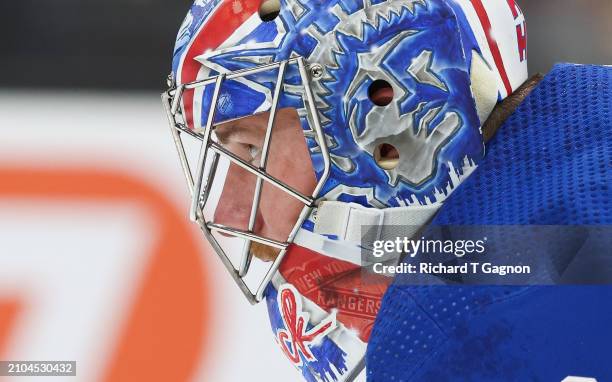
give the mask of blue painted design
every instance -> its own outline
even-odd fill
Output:
[[[417,200],[422,203],[432,202],[453,188],[450,165],[461,175],[465,158],[476,165],[484,153],[479,121],[471,94],[469,72],[472,49],[478,50],[475,38],[464,16],[454,2],[447,0],[414,0],[410,9],[392,2],[372,1],[371,6],[380,10],[380,15],[361,25],[362,35],[355,36],[342,29],[361,16],[363,1],[335,0],[324,2],[300,2],[303,11],[297,19],[288,8],[296,0],[282,0],[280,16],[273,22],[263,23],[244,36],[239,44],[250,43],[238,49],[231,49],[209,57],[210,64],[232,71],[258,66],[254,58],[277,61],[300,55],[314,62],[326,62],[327,76],[314,85],[324,131],[331,143],[330,151],[336,157],[351,163],[353,168],[340,167],[336,161],[332,166],[329,179],[322,189],[322,196],[341,186],[351,189],[351,193],[340,193],[336,199],[368,206],[397,206]],[[368,86],[375,79],[366,76],[360,83],[353,83],[360,70],[359,57],[385,44],[396,42],[380,62],[380,69],[391,76],[406,93],[397,106],[401,115],[413,112],[414,127],[430,112],[440,109],[427,128],[428,134],[432,134],[437,125],[450,113],[456,113],[461,124],[440,146],[433,157],[433,171],[417,184],[401,177],[396,181],[375,163],[372,153],[365,149],[349,127],[352,113],[356,115],[356,132],[361,134],[367,127],[365,121],[373,106],[367,95]],[[216,121],[252,114],[262,110],[267,90],[269,99],[277,74],[270,71],[246,78],[247,84],[228,80],[222,94],[223,104]],[[424,51],[432,51],[431,66],[435,76],[444,84],[445,89],[416,81],[408,71],[410,63]],[[280,107],[304,108],[301,96],[286,92],[280,101]],[[323,172],[322,154],[311,149],[311,157],[316,176],[320,178]],[[207,13],[196,8],[192,12],[194,25],[184,28],[189,36]],[[204,92],[202,120],[207,118],[212,88]],[[297,68],[291,67],[287,74],[287,82],[293,84],[301,83]],[[395,42],[394,37],[409,30],[414,32]],[[343,99],[351,86],[356,90],[350,99]],[[307,138],[308,147],[314,148],[318,145],[312,138]],[[306,131],[310,128],[304,117],[302,124]],[[177,52],[185,45],[181,37]],[[313,225],[307,223],[303,228],[307,229]]]

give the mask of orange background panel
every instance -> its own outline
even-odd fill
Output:
[[[91,202],[139,202],[156,221],[159,231],[150,233],[154,242],[149,260],[143,272],[142,283],[136,286],[136,297],[124,323],[110,360],[106,360],[107,366],[102,381],[187,381],[193,377],[200,365],[205,349],[210,327],[211,309],[210,280],[206,277],[199,249],[184,217],[160,191],[142,181],[126,174],[85,169],[43,170],[20,168],[0,168],[0,198],[27,198],[55,202],[63,200]],[[0,355],[5,350],[2,346],[10,334],[10,327],[16,320],[19,304],[3,302],[0,306]]]
[[[6,300],[0,301],[0,359],[5,359],[6,347],[10,336],[10,332],[14,325],[17,319],[22,306],[19,300],[10,300]]]

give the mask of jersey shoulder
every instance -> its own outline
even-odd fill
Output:
[[[540,83],[499,130],[497,136],[488,144],[486,157],[474,174],[449,197],[434,223],[443,225],[454,224],[610,224],[612,220],[609,203],[610,197],[611,144],[612,126],[612,67],[590,65],[558,64]]]

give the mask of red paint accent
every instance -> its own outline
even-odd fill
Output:
[[[519,53],[521,62],[525,60],[527,55],[527,31],[526,22],[524,21],[516,26],[518,46]],[[514,19],[518,19],[522,12],[519,6],[517,5],[515,0],[507,0],[508,5],[512,12]]]
[[[213,13],[196,34],[191,45],[185,54],[182,64],[180,75],[179,83],[184,84],[195,81],[198,73],[202,65],[194,59],[209,49],[215,49],[228,39],[235,30],[247,19],[257,12],[259,5],[259,1],[253,0],[224,0],[222,4]],[[193,128],[193,104],[194,90],[187,90],[183,96],[183,104],[185,111],[186,122],[188,127]]]
[[[303,312],[298,309],[297,297],[291,288],[281,289],[280,302],[282,312],[282,316],[288,330],[280,330],[278,333],[278,341],[284,353],[293,363],[297,365],[301,364],[300,351],[307,360],[311,361],[315,359],[307,344],[313,341],[318,337],[330,329],[334,323],[333,319],[328,319],[307,332],[307,323],[304,317]],[[289,340],[291,348],[287,345]]]
[[[492,54],[497,68],[500,74],[506,90],[507,95],[511,95],[513,91],[506,71],[498,44],[492,35],[492,28],[490,20],[481,0],[471,0],[481,23],[487,39],[487,42]]]
[[[516,0],[507,0],[507,2],[512,12],[514,19],[518,18],[518,17],[520,13],[520,9],[517,5],[515,1]]]
[[[353,263],[335,259],[296,245],[292,245],[280,266],[281,275],[304,296],[312,301],[328,312],[333,309],[337,310],[337,320],[349,328],[357,330],[360,340],[368,341],[377,314],[380,308],[382,298],[388,286],[392,282],[392,278],[369,273]]]
[[[523,23],[516,26],[518,46],[521,62],[525,60],[527,57],[527,29],[526,22],[523,22]]]

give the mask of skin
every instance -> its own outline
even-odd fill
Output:
[[[316,185],[316,179],[300,121],[295,109],[285,108],[278,111],[273,128],[266,171],[272,176],[305,195],[311,195]],[[261,236],[279,241],[286,241],[305,204],[280,189],[264,181],[260,203],[253,232]],[[222,194],[214,215],[214,222],[247,231],[253,201],[257,176],[231,163],[226,177]],[[215,133],[218,140],[225,148],[256,167],[260,166],[261,152],[268,124],[269,113],[262,113],[217,126]],[[278,254],[278,250],[253,242],[250,251],[257,257],[265,261],[273,260]]]

